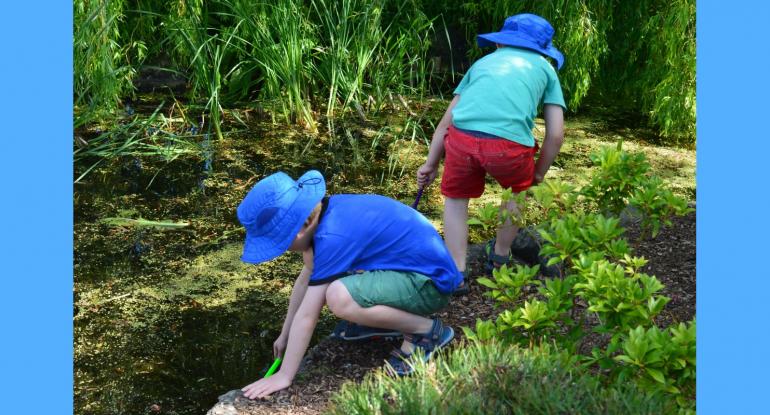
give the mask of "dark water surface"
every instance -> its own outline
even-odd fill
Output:
[[[200,144],[200,155],[182,157],[168,163],[160,157],[127,155],[107,160],[75,185],[74,273],[75,413],[89,414],[142,413],[196,414],[206,412],[217,400],[218,395],[258,379],[272,360],[272,343],[280,331],[293,281],[302,265],[299,256],[288,255],[261,266],[247,265],[239,260],[243,234],[234,210],[259,176],[281,169],[296,177],[309,168],[320,169],[328,179],[330,192],[390,192],[381,182],[399,166],[385,151],[387,140],[381,140],[372,132],[365,138],[359,125],[353,133],[341,129],[339,139],[316,138],[312,141],[306,133],[260,120],[220,141],[198,134],[190,139]],[[189,224],[178,229],[117,223],[106,218],[140,219]],[[329,330],[333,320],[326,313],[315,335]],[[86,159],[76,166],[76,177],[95,161]],[[390,190],[396,189],[406,190],[396,182]]]

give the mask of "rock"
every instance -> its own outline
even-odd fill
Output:
[[[209,415],[239,415],[239,411],[237,410],[235,405],[240,402],[249,400],[243,394],[242,390],[236,389],[237,390],[232,390],[218,397],[218,403],[206,413]]]
[[[626,228],[633,226],[638,226],[642,222],[643,218],[643,213],[636,208],[635,206],[631,205],[627,205],[619,215],[619,223],[621,227]]]

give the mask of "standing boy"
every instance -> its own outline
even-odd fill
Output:
[[[324,178],[318,171],[310,170],[295,181],[282,172],[266,177],[255,185],[237,209],[238,218],[247,231],[242,260],[256,264],[275,258],[288,250],[302,252],[304,266],[294,285],[282,331],[273,346],[276,356],[284,355],[281,369],[271,377],[259,380],[241,389],[248,398],[262,398],[291,384],[307,348],[322,308],[326,304],[332,313],[353,323],[399,331],[404,334],[404,341],[387,362],[399,376],[411,373],[414,369],[405,360],[419,348],[426,361],[434,351],[450,342],[455,332],[439,320],[425,317],[443,308],[448,302],[450,295],[463,281],[440,236],[427,219],[413,209],[387,197],[375,195],[338,195],[324,197],[326,189]]]
[[[554,30],[546,20],[533,14],[519,14],[507,18],[501,31],[479,35],[477,41],[480,47],[497,45],[497,50],[474,63],[454,91],[455,95],[434,133],[427,160],[417,171],[418,187],[428,186],[435,179],[440,160],[445,154],[445,165],[441,186],[442,193],[445,197],[444,230],[447,245],[459,270],[465,273],[468,232],[467,222],[469,198],[479,198],[484,190],[485,174],[490,174],[502,187],[519,193],[541,182],[559,151],[563,141],[563,111],[566,107],[556,71],[547,58],[553,59],[558,70],[563,64],[563,55],[551,44]],[[510,263],[518,228],[509,220],[497,229],[496,237],[487,244],[487,270]],[[545,123],[545,138],[536,163],[534,157],[539,149],[532,132],[539,105],[542,105]],[[519,213],[514,201],[500,206],[515,214]]]

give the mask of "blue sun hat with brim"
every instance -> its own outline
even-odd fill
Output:
[[[259,181],[249,192],[237,208],[237,217],[246,230],[246,238],[241,259],[245,262],[256,264],[270,260],[282,254],[288,249],[312,211],[325,195],[326,189],[325,181],[321,173],[311,169],[295,181],[284,172],[275,173]]]
[[[498,43],[503,45],[523,48],[535,51],[555,60],[557,65],[557,70],[562,67],[564,60],[564,55],[552,45],[552,39],[554,34],[554,30],[550,23],[545,19],[539,16],[532,14],[519,14],[506,18],[502,29],[498,32],[477,35],[477,42],[480,47],[493,46]]]

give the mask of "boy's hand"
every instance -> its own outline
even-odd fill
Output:
[[[421,165],[417,172],[417,179],[418,187],[422,188],[426,187],[432,183],[435,179],[438,171],[437,166],[426,164]]]
[[[283,332],[275,341],[273,345],[274,356],[275,358],[283,356],[287,345],[288,335],[284,335]]]
[[[267,378],[264,378],[250,384],[241,389],[245,396],[250,399],[260,398],[264,398],[277,391],[283,390],[291,385],[291,380],[280,371]]]

